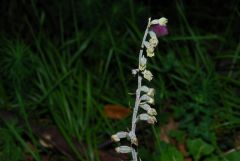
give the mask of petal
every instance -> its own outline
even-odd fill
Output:
[[[159,19],[159,25],[164,26],[166,26],[167,22],[168,24],[168,19],[167,19],[164,17],[163,17]]]
[[[146,103],[138,105],[143,109],[147,111],[152,108],[149,106],[151,105],[149,105]]]
[[[153,88],[149,88],[148,92],[147,93],[148,96],[153,97],[155,94],[155,89]]]
[[[163,26],[158,24],[154,25],[153,24],[150,28],[150,31],[156,32],[155,33],[157,36],[158,37],[164,36],[168,34],[168,31],[167,26]]]
[[[158,24],[159,24],[159,19],[155,19],[150,22],[151,25]]]
[[[112,141],[117,142],[121,141],[120,140],[120,138],[115,134],[111,136]]]
[[[115,149],[117,153],[131,153],[132,152],[132,148],[128,146],[120,146],[116,148]]]
[[[156,33],[152,31],[149,31],[149,34],[151,38],[157,38]]]
[[[155,109],[153,108],[149,108],[151,109],[148,109],[147,113],[152,116],[158,115],[157,114],[157,113]]]
[[[150,81],[154,78],[153,77],[152,73],[148,70],[144,70],[142,73],[144,78],[148,80],[149,81]]]

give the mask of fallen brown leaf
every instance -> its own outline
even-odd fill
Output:
[[[167,143],[173,143],[173,141],[169,135],[167,134],[172,130],[177,130],[178,126],[178,123],[174,121],[175,120],[171,117],[170,117],[167,124],[161,127],[160,138],[161,140],[166,142]]]
[[[178,143],[178,145],[177,145],[180,152],[185,156],[189,155],[188,154],[187,152],[185,143]]]
[[[192,158],[188,157],[184,158],[184,161],[192,161]]]
[[[178,128],[179,123],[175,121],[172,117],[170,117],[166,125],[165,125],[161,127],[160,138],[161,140],[167,143],[169,143],[176,146],[178,149],[183,155],[184,156],[188,156],[188,153],[186,148],[185,141],[181,142],[177,142],[177,140],[173,139],[169,136],[169,132],[172,130],[177,130]],[[191,161],[191,158],[186,158],[186,160],[184,161]]]
[[[109,105],[105,105],[104,108],[104,114],[105,114],[107,118],[114,119],[122,119],[126,118],[130,113],[132,111],[128,108],[124,107],[120,105],[116,105],[110,104]]]

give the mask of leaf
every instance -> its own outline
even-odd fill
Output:
[[[177,130],[178,126],[178,123],[176,122],[175,121],[172,117],[170,117],[167,124],[161,127],[160,139],[165,142],[168,143],[172,142],[171,141],[171,138],[169,136],[170,131]]]
[[[217,156],[213,156],[211,157],[210,157],[204,160],[205,161],[219,161],[218,157]]]
[[[108,104],[110,105],[105,105],[104,108],[104,112],[107,118],[114,119],[123,119],[125,118],[130,114],[131,110],[131,109],[124,107],[120,105],[116,105]]]
[[[169,132],[169,137],[170,135],[173,139],[174,138],[179,142],[183,142],[185,140],[186,134],[185,132],[181,130],[176,130],[174,129]]]
[[[225,155],[225,156],[227,160],[228,161],[239,161],[240,159],[240,151],[235,151],[230,153],[229,153]]]
[[[162,149],[160,159],[162,161],[183,161],[183,157],[184,158],[182,154],[174,147],[169,145],[170,146],[165,147],[167,148]]]
[[[156,156],[155,154],[157,154],[148,148],[140,147],[138,149],[139,158],[140,157],[142,161],[149,160],[154,161],[155,160],[159,160],[159,155],[158,158],[154,159]]]
[[[188,140],[187,145],[189,152],[194,158],[195,161],[197,161],[203,156],[211,154],[214,150],[214,147],[211,145],[205,142],[201,139],[200,138],[198,139]]]
[[[192,158],[191,157],[188,157],[184,158],[184,161],[192,161]]]
[[[187,152],[185,143],[179,143],[177,146],[179,151],[185,156],[189,155],[188,154],[188,152]]]

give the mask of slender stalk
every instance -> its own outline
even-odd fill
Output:
[[[138,72],[138,86],[136,92],[136,97],[135,104],[132,117],[132,127],[131,131],[135,136],[136,125],[137,121],[137,117],[140,101],[140,92],[141,92],[140,90],[142,82],[142,77]],[[137,65],[140,65],[140,60],[142,56],[143,52],[144,43],[146,40],[146,39],[148,32],[150,24],[151,19],[149,18],[148,24],[144,34],[143,39],[141,44],[141,48],[139,54],[139,64]],[[137,153],[135,149],[134,151],[133,149],[132,154],[133,161],[137,161],[138,160],[137,157]]]
[[[150,106],[154,104],[154,89],[142,84],[143,78],[149,81],[151,81],[153,77],[152,72],[146,69],[147,62],[147,58],[143,55],[143,51],[146,50],[146,57],[154,57],[154,50],[158,44],[158,40],[157,37],[166,35],[168,32],[166,27],[167,19],[163,17],[162,18],[153,20],[151,22],[151,18],[149,18],[148,24],[145,31],[142,41],[141,46],[139,53],[139,60],[138,67],[132,70],[133,75],[137,75],[137,79],[138,83],[136,91],[136,96],[135,103],[132,116],[131,131],[127,132],[125,131],[121,131],[111,136],[113,141],[118,142],[124,138],[128,139],[131,143],[131,146],[125,145],[120,146],[115,148],[116,152],[121,153],[131,153],[133,161],[138,161],[138,153],[134,146],[138,146],[138,141],[136,135],[136,125],[138,121],[145,121],[150,124],[153,124],[157,122],[156,116],[157,114],[156,110]],[[139,107],[145,112],[142,113],[138,115]],[[146,40],[149,34],[149,41]],[[141,97],[141,92],[143,93]]]

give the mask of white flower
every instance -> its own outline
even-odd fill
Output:
[[[119,142],[121,138],[126,138],[128,134],[129,133],[125,132],[121,131],[122,132],[119,132],[111,136],[111,139],[116,142]]]
[[[158,24],[162,26],[166,26],[166,25],[168,21],[165,17],[163,17],[159,19],[155,19],[150,22],[151,25],[157,25]]]
[[[152,116],[157,115],[157,113],[155,109],[150,107],[151,106],[146,103],[142,104],[140,104],[140,107],[146,111],[147,111],[148,114]]]
[[[152,116],[156,116],[157,114],[156,110],[153,108],[151,108],[147,110],[147,113]]]
[[[157,36],[155,32],[151,31],[148,32],[151,38],[156,38],[157,40]]]
[[[157,121],[156,117],[152,116],[146,121],[150,124],[155,124]]]
[[[132,144],[137,145],[138,145],[138,141],[136,136],[135,133],[134,134],[131,130],[128,135],[129,138]]]
[[[119,142],[120,140],[120,138],[115,134],[111,136],[111,139],[115,142]]]
[[[157,37],[155,33],[151,31],[149,31],[149,34],[151,38],[150,37],[149,42],[147,41],[144,42],[144,46],[146,47],[146,52],[148,57],[153,57],[155,55],[154,52],[154,48],[158,45],[158,41]]]
[[[154,52],[154,48],[152,46],[151,48],[147,48],[147,56],[149,57],[153,57],[155,55]]]
[[[140,97],[140,101],[145,101],[150,104],[154,104],[154,99],[149,96],[145,94]]]
[[[145,94],[140,97],[140,101],[145,101],[149,100],[150,97]]]
[[[150,105],[146,104],[146,103],[138,105],[143,109],[147,111],[151,108]]]
[[[158,39],[156,38],[150,38],[149,41],[150,45],[154,47],[156,47],[158,44]]]
[[[149,87],[145,86],[141,86],[140,89],[140,91],[142,91],[146,93],[149,91]]]
[[[141,114],[138,116],[139,120],[146,121],[150,124],[153,124],[158,121],[156,119],[154,116],[151,116],[146,113],[142,114]]]
[[[148,41],[144,41],[144,45],[147,49],[148,48],[152,47]]]
[[[151,31],[149,31],[149,34],[151,38],[150,38],[149,42],[150,46],[156,47],[158,44],[158,40],[155,32]]]
[[[152,73],[148,70],[144,70],[142,73],[144,78],[148,80],[149,81],[150,81],[154,78],[153,77]]]
[[[141,91],[145,92],[148,96],[153,97],[155,94],[155,89],[154,88],[150,88],[146,86],[141,86],[140,88],[140,92]]]
[[[151,98],[147,101],[149,104],[153,104],[154,106],[154,99],[150,97]]]
[[[168,21],[169,20],[164,17],[163,17],[159,19],[159,25],[163,26],[167,26],[166,25]]]
[[[133,75],[136,75],[139,71],[139,69],[133,69],[132,72]]]
[[[155,47],[151,46],[147,48],[146,52],[148,57],[153,57],[155,55],[154,52],[154,48]]]
[[[155,89],[153,88],[149,88],[148,92],[147,93],[148,96],[153,97],[155,94]]]
[[[139,70],[142,71],[146,68],[147,59],[144,57],[144,54],[140,59],[139,66]]]
[[[145,40],[144,45],[146,48],[146,52],[148,57],[153,57],[154,55],[154,46],[152,46],[147,40],[146,42]]]
[[[114,149],[117,151],[115,152],[120,153],[131,153],[132,151],[132,147],[126,146],[120,146]]]

